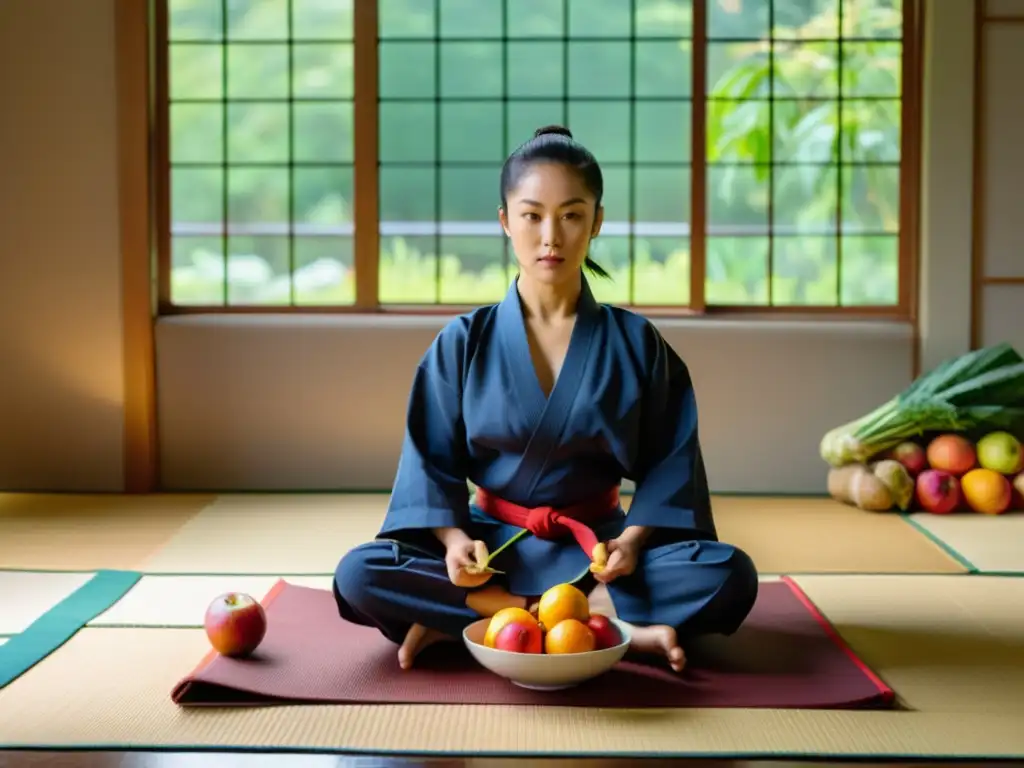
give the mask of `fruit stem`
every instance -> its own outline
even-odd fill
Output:
[[[497,549],[490,553],[485,564],[487,567],[493,559],[504,550],[517,541],[529,533],[529,529],[522,529],[503,544]]]

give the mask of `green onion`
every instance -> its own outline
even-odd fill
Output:
[[[903,392],[866,415],[829,431],[820,442],[820,456],[834,468],[856,462],[862,463],[904,441],[933,432],[968,432],[976,430],[1005,430],[1024,438],[1024,359],[1008,344],[1002,343],[976,350],[945,361],[928,373],[919,377]]]

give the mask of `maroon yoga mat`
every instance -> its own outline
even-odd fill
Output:
[[[612,707],[891,708],[894,693],[856,657],[793,581],[763,582],[756,605],[741,630],[731,637],[710,637],[688,652],[688,666],[681,675],[662,668],[625,660],[604,675],[572,689],[545,693],[523,689],[481,667],[460,642],[439,643],[424,650],[412,671],[399,670],[395,646],[374,630],[349,623],[339,617],[331,592],[278,582],[263,600],[269,625],[263,643],[249,659],[229,659],[211,652],[175,687],[171,698],[181,706],[235,706],[295,704],[386,703],[485,704]]]

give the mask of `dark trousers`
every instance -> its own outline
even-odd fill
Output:
[[[662,544],[641,550],[635,573],[615,579],[607,587],[618,618],[636,626],[667,625],[675,628],[681,642],[705,634],[733,634],[750,613],[758,592],[757,570],[748,555],[738,548],[718,541],[689,540]],[[339,561],[332,586],[341,616],[351,622],[379,629],[389,639],[399,644],[414,622],[451,636],[459,636],[465,627],[481,617],[465,604],[469,590],[451,584],[443,559],[390,541],[372,541],[352,549]],[[577,585],[588,593],[597,582],[589,577]],[[501,584],[497,575],[487,584]]]

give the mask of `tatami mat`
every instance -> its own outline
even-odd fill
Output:
[[[73,746],[300,748],[397,753],[539,756],[582,755],[642,757],[684,755],[727,756],[945,756],[949,757],[1016,756],[1024,753],[1024,736],[1019,712],[920,713],[698,709],[640,711],[511,707],[391,706],[326,706],[185,711],[174,706],[169,694],[176,681],[196,664],[208,647],[201,629],[86,629],[0,693],[0,744],[9,747],[28,745]]]
[[[151,573],[326,574],[333,573],[342,555],[353,546],[372,539],[378,531],[388,499],[385,494],[314,494],[292,495],[237,494],[223,495],[180,529],[161,550],[146,560],[141,570]]]
[[[172,688],[210,647],[199,625],[211,599],[232,589],[262,597],[280,575],[297,584],[327,588],[338,557],[378,531],[387,495],[285,495],[241,494],[224,496],[84,497],[0,495],[0,567],[81,570],[129,566],[148,573],[129,592],[54,652],[0,692],[0,746],[306,749],[397,754],[650,757],[659,756],[948,758],[1019,757],[1024,753],[1024,579],[967,574],[960,562],[899,515],[867,513],[820,499],[718,497],[715,501],[720,536],[750,551],[763,574],[790,573],[862,658],[895,690],[907,712],[692,709],[643,711],[439,706],[339,706],[182,710],[169,699]],[[0,573],[0,634],[17,632],[88,580],[91,574],[8,572]],[[1024,571],[1014,560],[1019,518],[951,517],[921,521],[959,526],[961,533],[933,533],[983,570]],[[973,545],[950,540],[965,531],[976,538]]]
[[[0,634],[15,634],[21,632],[92,578],[93,573],[46,573],[0,572]]]
[[[931,712],[996,714],[1014,712],[1024,721],[1024,579],[998,576],[890,576],[864,575],[793,577],[864,662],[895,690],[903,707]]]
[[[201,627],[206,609],[214,598],[228,591],[245,592],[260,601],[280,577],[274,576],[199,575],[148,575],[142,577],[135,587],[116,604],[90,622],[91,627],[157,627],[186,628]],[[292,585],[331,590],[332,575],[281,577]],[[761,582],[774,581],[779,577],[765,576]]]
[[[1024,574],[1024,512],[1011,512],[997,516],[970,514],[937,515],[926,513],[916,513],[910,516],[910,520],[971,563],[981,573]]]
[[[759,570],[766,573],[965,573],[965,567],[895,514],[882,514],[864,511],[824,498],[717,497],[713,500],[719,538],[742,548],[752,556]]]
[[[217,596],[229,591],[246,593],[258,600],[262,599],[279,579],[275,576],[191,575],[183,576],[145,575],[134,588],[116,604],[90,622],[90,626],[202,627],[205,610]],[[289,576],[287,581],[298,586],[331,589],[332,576]]]
[[[100,494],[93,495],[0,493],[0,568],[59,570],[135,569],[147,557],[161,546],[186,522],[215,497],[199,495],[163,495],[139,496]]]
[[[1024,711],[1024,611],[1011,606],[1024,606],[1024,579],[1002,577],[825,575],[793,577],[859,656],[896,691],[903,706],[916,710],[940,712],[979,712]],[[200,576],[146,576],[112,608],[92,621],[92,627],[113,626],[199,628],[211,599],[228,590],[245,591],[260,600],[276,580],[272,577]],[[289,583],[328,589],[331,577],[287,577]]]
[[[340,557],[350,548],[373,538],[382,522],[388,496],[379,494],[319,495],[274,495],[244,494],[221,496],[181,528],[161,550],[148,559],[139,569],[152,573],[332,574]],[[747,550],[763,573],[863,572],[884,573],[963,573],[967,569],[899,516],[869,513],[823,499],[791,498],[716,497],[715,507],[720,537]]]

